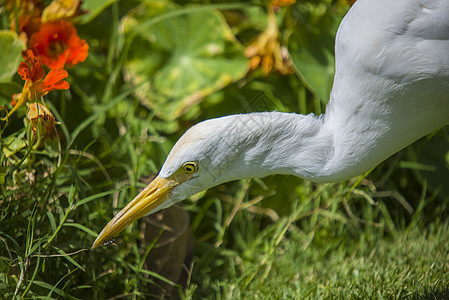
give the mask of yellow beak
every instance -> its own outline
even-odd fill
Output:
[[[120,233],[124,229],[138,219],[145,215],[168,199],[171,190],[180,183],[179,181],[174,178],[170,178],[166,179],[158,176],[109,222],[99,235],[93,244],[91,249],[94,249],[102,245]]]

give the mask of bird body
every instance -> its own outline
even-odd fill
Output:
[[[330,100],[326,112],[325,122],[335,130],[336,150],[333,164],[344,164],[340,167],[344,178],[360,174],[372,168],[392,154],[403,148],[419,138],[449,123],[449,0],[378,1],[362,0],[355,3],[342,22],[337,33],[335,49],[336,59],[336,72]]]
[[[421,137],[449,123],[449,0],[358,0],[344,18],[337,33],[335,46],[336,70],[333,87],[325,115],[301,115],[292,113],[266,112],[235,115],[203,121],[189,129],[178,141],[169,154],[157,178],[146,188],[106,226],[95,242],[94,248],[118,233],[125,227],[148,212],[167,207],[203,190],[231,180],[252,177],[262,177],[272,174],[289,174],[319,182],[340,181],[363,173],[374,167],[388,157]]]

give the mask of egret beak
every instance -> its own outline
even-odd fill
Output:
[[[177,178],[163,178],[159,176],[154,179],[154,180],[111,220],[98,236],[92,246],[92,250],[102,245],[106,242],[110,240],[128,226],[161,204],[168,200],[170,192],[174,187],[181,183]]]

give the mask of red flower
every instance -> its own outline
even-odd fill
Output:
[[[55,68],[62,68],[66,65],[75,65],[84,61],[87,57],[89,47],[85,40],[81,40],[78,36],[75,28],[71,23],[62,20],[42,24],[40,31],[32,35],[29,45],[30,49],[35,49],[38,53],[40,61],[45,65],[52,69]]]
[[[41,1],[35,0],[23,0],[19,1],[13,0],[3,0],[3,7],[5,12],[10,15],[11,23],[10,27],[13,29],[17,29],[18,36],[22,39],[27,43],[32,34],[39,31],[41,24],[41,20],[42,6]]]
[[[68,77],[67,71],[63,69],[51,69],[45,77],[45,72],[40,63],[32,50],[27,50],[25,54],[26,54],[25,62],[21,62],[18,69],[18,73],[22,79],[26,81],[25,87],[28,87],[30,94],[31,98],[35,99],[45,95],[54,90],[69,89],[69,83],[63,80]]]
[[[37,58],[31,50],[27,50],[23,55],[25,56],[25,61],[21,62],[18,68],[18,74],[21,76],[22,80],[36,82],[45,76],[45,72],[38,60]]]
[[[33,35],[34,33],[38,32],[41,25],[40,11],[36,11],[31,14],[27,15],[20,15],[19,18],[18,32],[19,32],[21,37],[23,38],[26,43],[29,41],[29,37]],[[24,37],[22,34],[23,32],[25,35]]]
[[[278,7],[288,6],[295,3],[297,1],[295,0],[272,0],[271,3],[271,4],[273,7],[277,7],[280,8]]]
[[[67,71],[63,69],[51,69],[46,76],[45,72],[40,63],[32,50],[28,50],[24,53],[25,61],[21,62],[18,68],[18,73],[25,82],[22,92],[19,96],[13,97],[13,109],[8,113],[7,118],[28,100],[36,100],[54,90],[67,90],[71,86],[64,79],[68,77]]]
[[[50,92],[56,90],[66,90],[70,87],[69,83],[64,80],[64,79],[68,77],[68,74],[66,70],[62,69],[51,69],[48,74],[47,74],[43,80],[42,84],[38,84],[38,90],[43,94],[41,95],[45,95]]]

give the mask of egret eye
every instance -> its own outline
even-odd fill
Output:
[[[182,169],[185,173],[192,174],[198,171],[198,163],[196,162],[187,162],[182,165]]]

